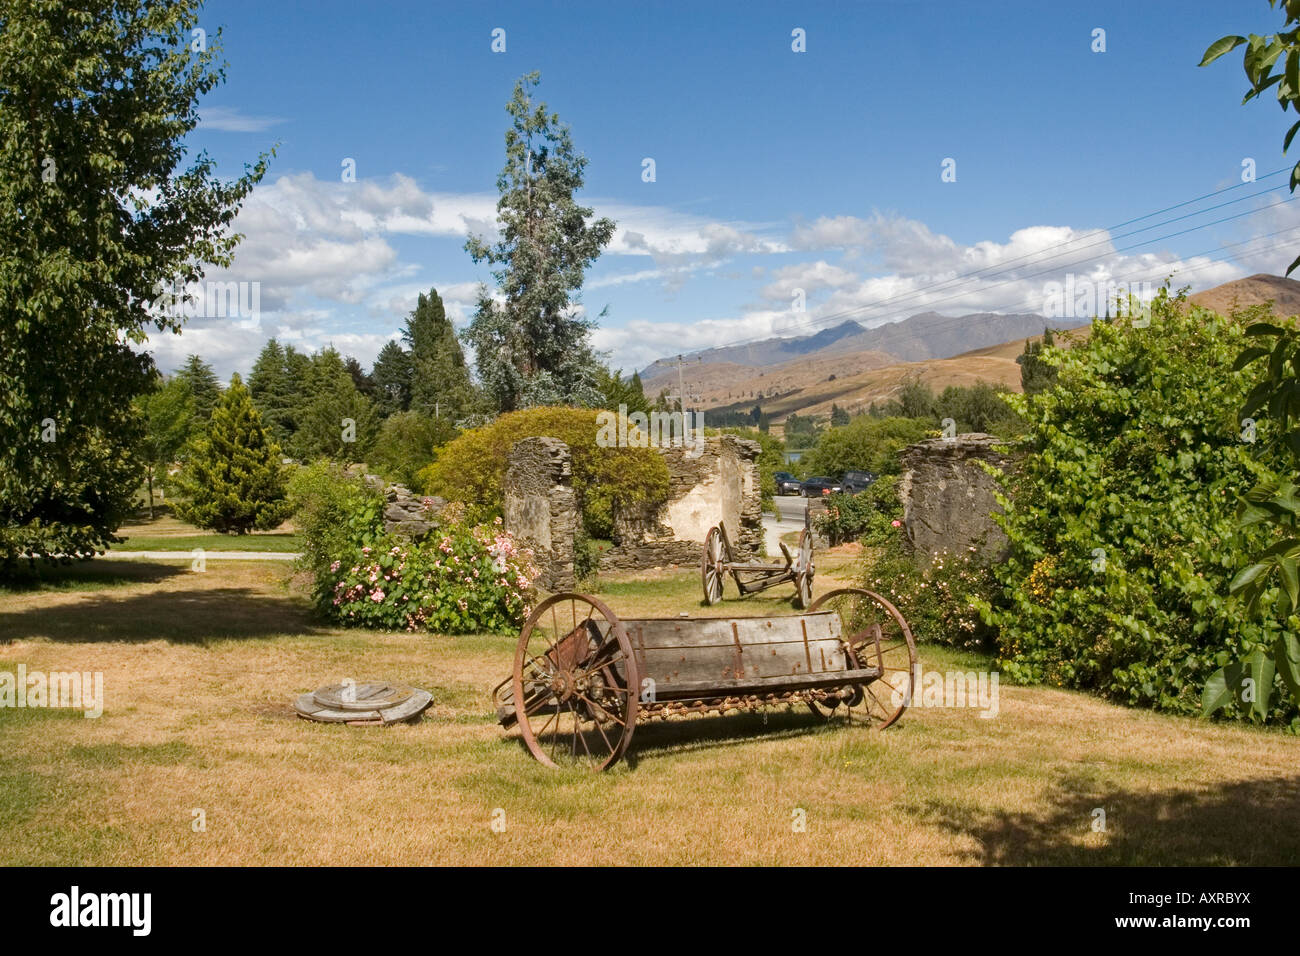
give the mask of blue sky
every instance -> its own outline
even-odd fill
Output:
[[[1225,33],[1271,32],[1282,20],[1265,2],[1045,2],[671,3],[277,3],[212,0],[200,20],[210,34],[222,26],[229,81],[206,98],[190,147],[207,150],[229,175],[277,141],[279,153],[237,223],[247,237],[231,269],[209,277],[261,283],[259,325],[198,317],[180,338],[157,335],[151,344],[164,370],[196,350],[225,374],[247,368],[267,335],[313,350],[330,343],[367,363],[398,330],[418,291],[437,286],[456,322],[468,320],[476,283],[492,278],[462,250],[466,233],[490,231],[510,91],[520,74],[541,70],[540,96],[568,125],[590,163],[583,201],[620,224],[615,240],[589,274],[581,305],[593,314],[609,306],[595,341],[626,369],[683,350],[817,330],[847,315],[871,326],[919,312],[1040,311],[1045,282],[1069,272],[1098,279],[1174,279],[1200,289],[1259,271],[1281,273],[1300,245],[1300,202],[1264,209],[1288,196],[1281,175],[1203,202],[1244,201],[1124,240],[1096,230],[1241,182],[1242,159],[1254,158],[1259,176],[1281,168],[1285,118],[1272,103],[1238,104],[1246,87],[1239,51],[1202,70],[1196,66],[1207,44]],[[1253,209],[1253,215],[1167,239],[1168,233]],[[340,182],[342,159],[356,159],[357,182]],[[506,53],[491,52],[491,31],[506,30]],[[943,159],[956,160],[956,182],[941,182]],[[794,28],[806,30],[806,53],[791,51]],[[1294,227],[1279,240],[1224,246]],[[641,181],[645,157],[656,160],[656,182]],[[807,311],[792,311],[793,289],[804,289]],[[1095,28],[1105,29],[1105,53],[1091,50]],[[1009,270],[981,280],[960,277],[988,268]],[[1127,229],[1202,208],[1194,205]]]

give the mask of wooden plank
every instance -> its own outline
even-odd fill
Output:
[[[848,667],[843,648],[839,641],[819,640],[805,646],[802,641],[777,644],[681,647],[647,647],[637,655],[642,676],[652,678],[657,684],[735,680],[743,677],[766,678],[810,673],[809,659],[815,664],[813,672],[841,673]]]
[[[628,620],[624,622],[633,636],[633,643],[639,647],[673,647],[734,646],[733,626],[742,646],[788,643],[802,644],[805,627],[809,640],[828,639],[838,641],[841,636],[841,624],[839,614],[831,611],[785,617],[697,618]]]

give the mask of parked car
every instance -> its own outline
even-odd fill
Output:
[[[802,494],[806,497],[819,497],[824,495],[844,491],[841,483],[824,476],[816,476],[808,479],[802,483]]]
[[[774,475],[777,495],[800,495],[803,483],[794,477],[791,473],[785,472],[776,472]]]
[[[877,475],[867,471],[846,471],[842,478],[843,491],[849,494],[856,494],[866,489],[877,480]]]

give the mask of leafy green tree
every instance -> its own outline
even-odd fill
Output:
[[[902,449],[935,433],[934,426],[924,420],[899,417],[875,418],[868,416],[858,416],[845,426],[822,433],[814,446],[799,459],[799,471],[806,476],[821,475],[837,477],[850,470],[864,470],[880,475],[900,472],[899,453]]]
[[[395,341],[389,340],[381,349],[372,368],[371,377],[375,384],[375,405],[381,415],[388,416],[408,410],[411,403],[411,394],[414,372],[410,353]]]
[[[980,381],[970,386],[948,386],[935,402],[941,417],[953,419],[959,432],[981,432],[1009,438],[1018,434],[1020,427],[1019,419],[1005,400],[1008,390],[1004,387]]]
[[[455,438],[459,433],[449,419],[432,417],[415,411],[394,413],[382,422],[367,462],[381,475],[410,488],[418,488],[420,484],[419,472],[435,460],[435,449]]]
[[[841,408],[836,404],[833,403],[830,416],[830,423],[831,427],[840,427],[849,424],[850,420],[850,416],[847,410]]]
[[[593,209],[578,205],[573,196],[582,187],[587,159],[576,152],[568,127],[542,103],[533,103],[531,92],[540,80],[536,71],[519,79],[507,109],[512,121],[506,133],[506,164],[498,178],[500,241],[490,246],[481,237],[471,237],[465,246],[474,261],[491,263],[504,302],[498,304],[485,286],[481,289],[475,315],[464,337],[474,349],[479,380],[496,408],[505,411],[543,403],[595,404],[600,400],[593,379],[594,360],[589,340],[593,322],[577,311],[571,295],[582,288],[585,271],[610,241],[616,224],[607,218],[592,220]]]
[[[1245,334],[1254,344],[1240,353],[1235,368],[1247,368],[1261,362],[1258,380],[1241,407],[1242,436],[1255,446],[1258,469],[1255,485],[1242,497],[1237,516],[1240,530],[1265,534],[1256,551],[1248,556],[1228,587],[1232,593],[1242,595],[1251,611],[1266,609],[1271,617],[1282,622],[1270,645],[1265,642],[1243,649],[1247,652],[1209,677],[1203,695],[1204,714],[1211,714],[1234,702],[1248,677],[1252,679],[1258,713],[1266,714],[1275,673],[1294,701],[1300,705],[1300,558],[1300,489],[1296,477],[1300,469],[1300,334],[1290,321],[1283,326],[1257,321],[1246,328]],[[1264,419],[1268,427],[1257,428],[1256,415]]]
[[[1284,114],[1288,108],[1300,114],[1300,2],[1296,0],[1282,0],[1281,5],[1285,14],[1284,29],[1269,35],[1251,34],[1247,37],[1231,35],[1220,38],[1208,47],[1199,65],[1204,67],[1242,44],[1246,44],[1242,66],[1251,85],[1242,101],[1243,105],[1276,85],[1276,99]],[[1283,153],[1287,151],[1300,128],[1300,118],[1286,132],[1283,142]],[[1289,186],[1292,193],[1300,184],[1300,161],[1292,169]],[[1300,264],[1300,256],[1296,256],[1286,271],[1288,277]],[[1280,0],[1269,0],[1270,9],[1276,8]]]
[[[291,442],[296,425],[294,418],[295,397],[300,387],[300,380],[292,378],[288,367],[286,350],[272,337],[265,344],[253,366],[248,383],[249,392],[255,405],[278,443],[285,448]]]
[[[1253,711],[1257,715],[1268,711],[1268,691],[1275,675],[1289,693],[1293,705],[1300,705],[1300,617],[1300,587],[1296,563],[1300,556],[1300,538],[1295,530],[1298,511],[1295,481],[1300,470],[1300,432],[1294,426],[1297,412],[1295,395],[1300,394],[1300,362],[1296,362],[1300,338],[1294,328],[1256,322],[1246,333],[1263,341],[1240,353],[1237,369],[1267,357],[1265,370],[1245,403],[1242,415],[1266,414],[1278,429],[1279,438],[1259,445],[1263,457],[1273,456],[1279,448],[1286,449],[1285,463],[1279,466],[1260,461],[1258,480],[1242,501],[1238,520],[1243,531],[1266,528],[1268,537],[1229,584],[1232,592],[1241,594],[1252,608],[1267,607],[1286,624],[1271,641],[1260,640],[1211,676],[1203,691],[1203,712],[1207,714],[1235,705],[1243,683],[1249,678],[1257,691]],[[1284,0],[1284,29],[1270,35],[1226,36],[1209,45],[1199,65],[1203,67],[1242,44],[1247,44],[1242,63],[1251,87],[1243,97],[1243,105],[1275,86],[1280,109],[1300,113],[1300,1]],[[1288,151],[1300,127],[1298,118],[1285,133],[1282,152]],[[1299,161],[1290,172],[1289,188],[1293,194],[1300,183]],[[1298,255],[1285,270],[1288,276],[1300,266]],[[1277,6],[1276,0],[1269,0],[1270,9]]]
[[[341,356],[336,349],[329,347],[313,355],[302,383],[300,404],[294,410],[298,426],[294,434],[293,447],[295,457],[305,460],[323,457],[345,462],[363,461],[371,445],[376,429],[374,410],[370,402],[358,392]]]
[[[1273,643],[1279,625],[1264,610],[1228,593],[1242,551],[1258,551],[1268,538],[1258,527],[1237,528],[1236,497],[1259,470],[1237,416],[1250,389],[1249,377],[1233,365],[1247,340],[1244,327],[1161,291],[1151,305],[1150,327],[1135,328],[1128,319],[1094,320],[1089,338],[1070,349],[1047,353],[1059,370],[1056,386],[1037,394],[1007,396],[1028,423],[1024,458],[1002,481],[1004,515],[995,516],[1009,539],[1009,553],[993,567],[1004,597],[984,608],[985,620],[998,629],[1002,671],[1014,679],[1087,689],[1124,703],[1189,714],[1202,711],[1202,690],[1215,671]],[[1296,712],[1260,687],[1253,703],[1229,702],[1229,713],[1290,720]]]
[[[222,396],[182,473],[179,490],[186,500],[177,506],[177,515],[202,528],[242,535],[252,529],[265,530],[278,526],[290,513],[280,451],[263,422],[239,376],[235,375]]]
[[[420,294],[415,309],[408,318],[402,337],[410,350],[411,379],[409,407],[426,415],[456,420],[474,412],[476,407],[475,392],[461,345],[451,322],[446,316],[442,300],[436,289],[431,289],[428,295]]]
[[[635,508],[667,498],[670,474],[662,456],[654,448],[608,447],[598,444],[597,412],[589,409],[540,406],[501,415],[487,425],[466,431],[440,449],[436,461],[421,473],[424,492],[494,509],[502,508],[503,482],[510,450],[522,438],[541,435],[557,438],[569,445],[572,458],[573,485],[588,536],[605,539],[612,535],[614,514],[622,508]]]
[[[163,331],[180,329],[182,317],[148,307],[164,283],[201,277],[207,264],[227,265],[239,237],[229,228],[240,203],[265,170],[264,160],[232,183],[214,178],[215,161],[202,154],[186,169],[184,139],[198,124],[197,101],[222,80],[219,35],[210,35],[205,51],[192,50],[190,30],[197,25],[198,0],[47,0],[0,0],[0,316],[0,574],[22,560],[63,560],[104,548],[130,510],[141,472],[134,451],[143,429],[133,401],[152,387],[153,362],[135,351],[150,324]]]
[[[792,412],[785,420],[783,424],[783,432],[786,446],[791,449],[802,449],[810,447],[816,442],[821,430],[816,420],[810,416],[802,416]]]
[[[160,475],[165,475],[169,466],[176,461],[193,432],[194,400],[186,380],[174,376],[136,401],[144,421],[144,436],[141,445],[141,457],[145,468],[150,519],[154,516],[153,506],[155,486]]]

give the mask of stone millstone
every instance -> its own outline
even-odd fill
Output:
[[[299,717],[322,722],[340,722],[352,725],[385,725],[416,719],[432,702],[432,696],[428,692],[404,685],[387,682],[347,683],[325,686],[314,692],[301,695],[294,704]]]

